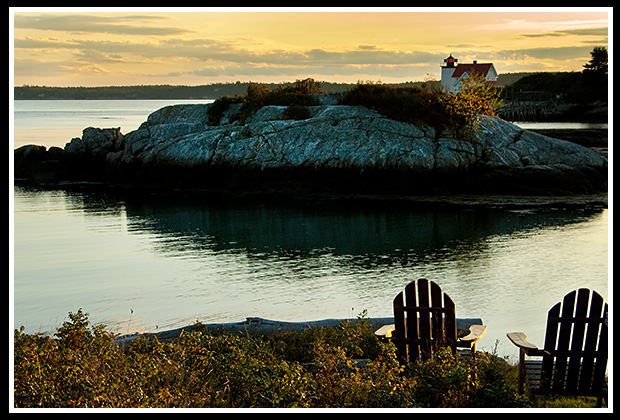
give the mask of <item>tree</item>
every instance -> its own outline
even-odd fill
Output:
[[[583,66],[584,68],[583,73],[590,73],[588,72],[603,74],[608,75],[608,53],[607,48],[603,47],[595,47],[591,53],[591,59],[588,63]]]
[[[475,72],[462,80],[459,91],[446,94],[439,98],[451,120],[453,128],[463,133],[470,130],[475,129],[478,121],[479,115],[487,115],[496,116],[495,111],[503,106],[500,96],[500,90],[494,86],[486,82],[485,77]]]
[[[580,99],[585,102],[603,101],[606,102],[608,98],[608,53],[606,47],[595,47],[591,53],[591,59],[588,63],[584,65],[584,69],[582,73],[583,79],[583,92]]]
[[[268,84],[251,84],[247,86],[246,94],[246,98],[250,101],[259,101],[263,99],[271,90]]]

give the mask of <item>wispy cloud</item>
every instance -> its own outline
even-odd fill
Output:
[[[149,23],[158,23],[165,17],[135,15],[101,16],[94,14],[68,14],[58,15],[52,14],[43,16],[35,15],[15,14],[14,24],[15,28],[34,29],[49,31],[59,31],[77,33],[97,33],[121,35],[134,35],[167,36],[191,33],[192,31],[182,28],[155,26],[150,26]]]
[[[537,33],[521,34],[522,37],[536,38],[551,37],[578,36],[601,36],[608,37],[608,27],[602,27],[600,28],[589,28],[577,29],[559,30]]]
[[[556,31],[564,31],[595,28],[606,27],[608,23],[606,19],[557,19],[557,16],[561,16],[562,12],[556,13],[532,13],[526,18],[505,18],[498,22],[480,25],[479,29],[487,31],[506,31],[510,30],[527,31],[534,33],[540,33]],[[545,17],[553,17],[550,19],[545,19]]]
[[[590,56],[591,46],[569,46],[567,47],[548,47],[532,48],[504,51],[499,54],[506,54],[506,56],[513,56],[527,57],[536,59],[555,60],[573,60],[577,57],[586,58]]]

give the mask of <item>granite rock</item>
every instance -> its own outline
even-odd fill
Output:
[[[208,104],[167,106],[152,113],[138,129],[124,135],[117,129],[86,128],[81,139],[76,138],[66,145],[64,151],[67,156],[104,156],[106,165],[103,170],[106,175],[128,173],[118,168],[140,168],[140,179],[156,180],[160,174],[178,174],[184,171],[183,180],[193,187],[221,182],[224,190],[229,174],[239,183],[244,177],[256,182],[267,171],[274,176],[261,180],[268,183],[274,179],[302,174],[300,187],[309,182],[320,190],[328,178],[355,180],[357,175],[365,174],[358,179],[377,186],[395,181],[397,192],[410,193],[426,183],[427,191],[466,188],[476,192],[501,190],[503,182],[513,190],[535,189],[535,185],[567,192],[607,189],[607,158],[586,147],[527,131],[496,117],[480,117],[479,128],[466,140],[453,135],[449,131],[437,132],[432,128],[392,120],[373,110],[360,106],[321,105],[308,107],[309,118],[298,120],[285,119],[285,106],[266,106],[247,118],[242,125],[227,113],[217,126],[207,125]],[[221,176],[223,168],[227,176]]]

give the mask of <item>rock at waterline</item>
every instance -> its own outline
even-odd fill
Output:
[[[241,124],[224,115],[219,126],[207,125],[207,110],[210,104],[168,106],[152,113],[139,129],[123,135],[119,129],[86,128],[81,138],[72,139],[62,152],[54,151],[54,163],[42,174],[39,165],[33,165],[33,161],[43,164],[51,151],[33,153],[30,145],[15,150],[15,177],[53,182],[67,178],[125,184],[247,192],[328,194],[332,193],[377,194],[499,193],[544,194],[595,193],[606,190],[608,162],[605,157],[583,146],[527,131],[495,117],[482,117],[478,131],[467,141],[455,137],[448,132],[439,133],[429,126],[418,126],[389,119],[375,111],[359,106],[322,105],[308,107],[308,119],[285,119],[286,106],[264,106]]]

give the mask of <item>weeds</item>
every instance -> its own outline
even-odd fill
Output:
[[[87,315],[80,310],[59,328],[54,338],[24,334],[23,328],[14,332],[14,402],[16,407],[517,407],[527,405],[528,401],[516,395],[513,380],[515,368],[495,356],[480,353],[474,358],[457,361],[450,351],[441,352],[433,361],[402,366],[396,362],[393,345],[380,343],[375,337],[370,323],[362,319],[357,322],[344,322],[334,328],[312,328],[299,333],[287,332],[263,336],[242,336],[208,331],[199,324],[173,341],[162,343],[154,336],[143,336],[120,348],[114,337],[101,326],[91,326]]]

